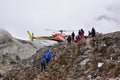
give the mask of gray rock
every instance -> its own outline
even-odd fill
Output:
[[[6,60],[4,59],[0,62],[4,65],[7,64]]]
[[[81,47],[80,50],[81,53],[83,53],[87,50],[83,47]]]
[[[102,43],[98,44],[98,51],[101,52],[103,51],[104,48],[105,50],[106,46],[105,42],[100,42]]]
[[[28,64],[27,64],[24,66],[24,70],[28,69],[32,66]]]
[[[21,59],[17,54],[16,56],[16,60],[20,61]]]
[[[9,64],[13,64],[11,65],[15,64],[13,65],[17,64],[17,62],[13,60],[9,62],[11,63]]]
[[[115,44],[110,46],[107,48],[107,53],[114,53],[116,50],[116,45]]]
[[[84,52],[91,49],[91,46],[84,46],[86,47],[81,47],[80,50],[81,53],[85,53]]]
[[[80,61],[79,66],[83,66],[87,64],[86,63],[90,60],[88,59],[89,58],[85,59],[81,62]]]
[[[81,56],[80,56],[76,59],[75,60],[73,63],[76,64],[83,60],[84,58]]]
[[[115,43],[115,40],[113,39],[111,39],[107,41],[107,44],[108,46]]]

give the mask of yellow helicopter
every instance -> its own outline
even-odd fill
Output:
[[[42,36],[40,37],[40,36],[34,36],[34,34],[33,33],[30,33],[30,31],[27,31],[28,35],[30,39],[30,41],[33,41],[34,39],[37,39],[37,40],[54,40],[55,41],[61,42],[66,40],[66,38],[68,35],[63,33],[63,32],[67,32],[72,30],[57,30],[57,33],[54,33],[52,36]],[[55,30],[51,30],[51,29],[44,29],[49,31],[55,31]],[[60,33],[58,33],[59,31]],[[73,30],[72,31],[73,31]]]
[[[54,40],[54,41],[58,41],[59,42],[65,41],[67,36],[69,36],[66,34],[62,32],[73,32],[73,31],[78,31],[78,30],[52,30],[52,29],[44,29],[48,31],[54,31],[58,33],[55,33],[52,36],[34,36],[34,34],[33,33],[30,33],[30,31],[27,31],[29,37],[30,38],[30,41],[33,41],[34,39],[37,39],[37,40]],[[59,32],[59,33],[58,32]]]

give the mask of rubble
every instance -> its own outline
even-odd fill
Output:
[[[5,30],[0,29],[0,74],[2,75],[9,72],[10,70],[14,69],[16,65],[18,65],[21,67],[22,66],[25,64],[30,63],[28,62],[30,61],[24,62],[24,59],[26,59],[32,56],[36,53],[37,50],[39,50],[39,48],[36,44],[38,43],[34,44],[34,42],[27,41],[25,40],[17,39],[13,37],[12,36],[10,33]],[[45,41],[43,42],[44,41],[40,41],[43,43],[39,44],[39,46],[44,46],[44,44],[43,44],[44,42],[47,44],[45,46],[53,46],[55,42],[53,42],[49,43],[49,41]],[[28,68],[28,66],[29,64],[28,65],[24,68]],[[22,65],[19,65],[20,63]]]
[[[64,42],[55,46],[45,47],[47,48],[41,48],[38,53],[34,54],[34,55],[27,59],[22,60],[19,64],[16,65],[14,69],[10,70],[9,73],[2,75],[4,79],[3,80],[44,80],[108,80],[113,79],[115,80],[120,79],[120,51],[120,32],[113,32],[115,33],[111,33],[99,35],[95,37],[89,38],[83,42],[75,43],[73,41],[72,45],[66,46],[68,45]],[[46,49],[50,49],[50,50],[52,53],[52,58],[49,64],[44,72],[41,72],[40,70],[40,66],[39,61],[44,54],[44,53]]]

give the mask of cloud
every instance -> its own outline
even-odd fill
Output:
[[[51,32],[45,31],[45,29],[57,29],[55,30],[64,29],[74,29],[74,30],[83,28],[86,32],[92,28],[94,26],[98,31],[105,33],[105,32],[116,31],[116,27],[119,23],[115,24],[117,23],[114,22],[115,20],[120,21],[120,17],[116,18],[119,13],[116,13],[119,9],[119,5],[120,1],[118,0],[1,0],[0,3],[0,28],[3,28],[10,32],[13,36],[21,38],[28,38],[27,36],[27,32],[25,31],[29,30],[37,35],[41,35],[39,36],[46,35],[50,35],[53,33]],[[99,21],[95,19],[99,19],[102,16],[104,16],[105,20],[103,18],[100,20]],[[101,30],[106,26],[110,26],[106,28],[108,29],[106,30]],[[115,17],[114,13],[115,14],[117,15]],[[110,19],[110,21],[108,20],[106,19]],[[115,28],[112,27],[114,26]]]

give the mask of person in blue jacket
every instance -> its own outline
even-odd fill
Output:
[[[45,53],[46,64],[48,65],[49,62],[51,58],[51,54],[50,50],[47,50]]]
[[[41,67],[41,71],[45,70],[46,62],[45,55],[40,61]]]

